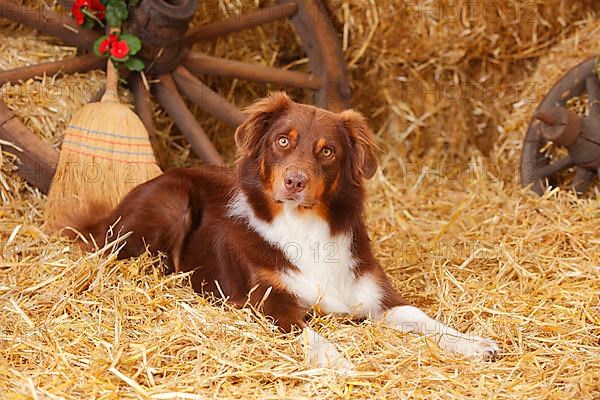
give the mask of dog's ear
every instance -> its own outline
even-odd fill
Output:
[[[278,117],[292,105],[292,101],[284,92],[275,92],[266,97],[259,100],[247,107],[244,111],[248,114],[248,118],[237,129],[235,135],[235,142],[239,152],[244,157],[250,157],[256,154],[261,139],[274,121]]]
[[[377,153],[379,149],[376,140],[375,135],[369,127],[363,115],[353,110],[346,110],[339,114],[342,122],[342,126],[349,138],[353,156],[353,169],[357,178],[370,179],[375,173],[378,167]]]

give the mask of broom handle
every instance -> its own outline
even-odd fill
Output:
[[[118,94],[118,90],[119,78],[117,70],[114,64],[108,56],[107,62],[106,79],[106,85],[105,92],[101,99],[101,102],[110,101],[115,102],[119,102]],[[115,27],[110,27],[109,34],[115,33],[119,33],[120,29]]]

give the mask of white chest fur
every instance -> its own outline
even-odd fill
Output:
[[[283,272],[281,278],[289,291],[293,293],[307,306],[317,306],[325,312],[330,313],[365,315],[378,312],[382,293],[377,283],[369,274],[356,277],[354,270],[357,262],[352,253],[352,233],[331,235],[328,223],[315,213],[300,211],[292,204],[286,203],[281,213],[270,223],[257,218],[253,212],[244,194],[238,194],[231,203],[229,213],[231,217],[243,219],[266,241],[282,250],[288,259],[299,270]]]

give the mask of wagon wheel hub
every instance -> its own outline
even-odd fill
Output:
[[[574,168],[574,174],[571,185],[578,194],[584,194],[600,171],[600,82],[595,71],[595,58],[591,58],[572,69],[560,79],[541,102],[533,116],[524,141],[521,159],[521,182],[524,187],[531,187],[537,194],[542,194],[548,185],[557,184],[559,172]],[[588,115],[581,117],[566,106],[569,99],[582,95],[585,91],[588,95]],[[544,153],[548,141],[567,149],[568,155],[551,161]]]
[[[185,52],[185,44],[182,40],[189,27],[190,22],[194,15],[198,5],[198,0],[142,0],[138,7],[132,9],[127,25],[127,30],[140,38],[143,44],[142,49],[139,55],[147,67],[146,72],[155,75],[159,75],[172,72],[180,62]]]

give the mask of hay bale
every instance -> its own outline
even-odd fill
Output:
[[[276,334],[265,320],[247,310],[234,310],[215,299],[201,299],[186,285],[186,276],[162,276],[160,261],[147,256],[124,261],[97,254],[84,254],[63,239],[45,236],[39,229],[44,198],[15,175],[11,158],[3,153],[0,178],[0,309],[0,393],[9,398],[248,398],[572,398],[593,399],[600,394],[599,324],[600,244],[597,233],[600,203],[558,190],[539,198],[520,189],[516,175],[520,144],[531,104],[517,109],[501,132],[498,144],[487,159],[472,146],[475,132],[488,132],[484,122],[503,121],[516,101],[501,100],[436,101],[432,96],[402,98],[398,82],[453,82],[504,87],[534,80],[548,85],[557,75],[546,68],[560,68],[593,51],[597,22],[592,19],[593,1],[525,3],[535,8],[535,23],[518,23],[508,14],[518,3],[504,0],[493,3],[503,9],[502,18],[463,17],[457,22],[415,14],[399,18],[404,1],[368,2],[350,0],[330,2],[345,35],[345,49],[353,77],[358,109],[367,113],[385,146],[381,169],[369,184],[368,222],[376,253],[404,296],[430,313],[464,331],[496,339],[504,351],[501,359],[493,363],[474,361],[443,353],[419,336],[399,334],[370,321],[358,324],[328,317],[314,319],[310,324],[336,342],[361,373],[345,380],[326,370],[306,369],[302,352],[292,337]],[[26,82],[34,89],[3,98],[35,132],[56,145],[65,120],[86,100],[84,95],[63,95],[52,101],[36,94],[64,83],[67,87],[102,83],[102,73]],[[292,33],[281,24],[198,46],[214,54],[269,64],[279,63],[295,51]],[[0,49],[2,69],[71,54],[74,49],[62,47],[23,28],[20,39],[12,39],[14,25],[4,24]],[[158,127],[172,166],[196,162],[169,119],[156,108]],[[215,79],[208,83],[242,105],[265,93],[267,87]],[[231,154],[231,130],[197,112],[203,124],[227,154]],[[234,13],[254,2],[219,1],[203,2],[212,15]],[[554,49],[553,45],[573,33],[576,25],[580,32]],[[548,56],[534,76],[535,63],[542,54]],[[21,89],[17,85],[1,87],[3,91]],[[428,6],[450,2],[421,2]]]
[[[330,2],[339,20],[343,22],[347,55],[353,78],[355,98],[360,100],[358,107],[370,117],[386,136],[386,140],[399,146],[403,153],[416,159],[430,149],[443,150],[454,157],[463,157],[468,146],[475,145],[486,154],[491,149],[497,136],[497,125],[510,114],[511,106],[521,94],[520,82],[533,74],[538,58],[561,40],[571,35],[576,27],[592,22],[595,1],[567,2],[557,0],[534,2],[504,1],[480,2],[443,0],[414,2],[394,1],[369,2],[355,1]]]

